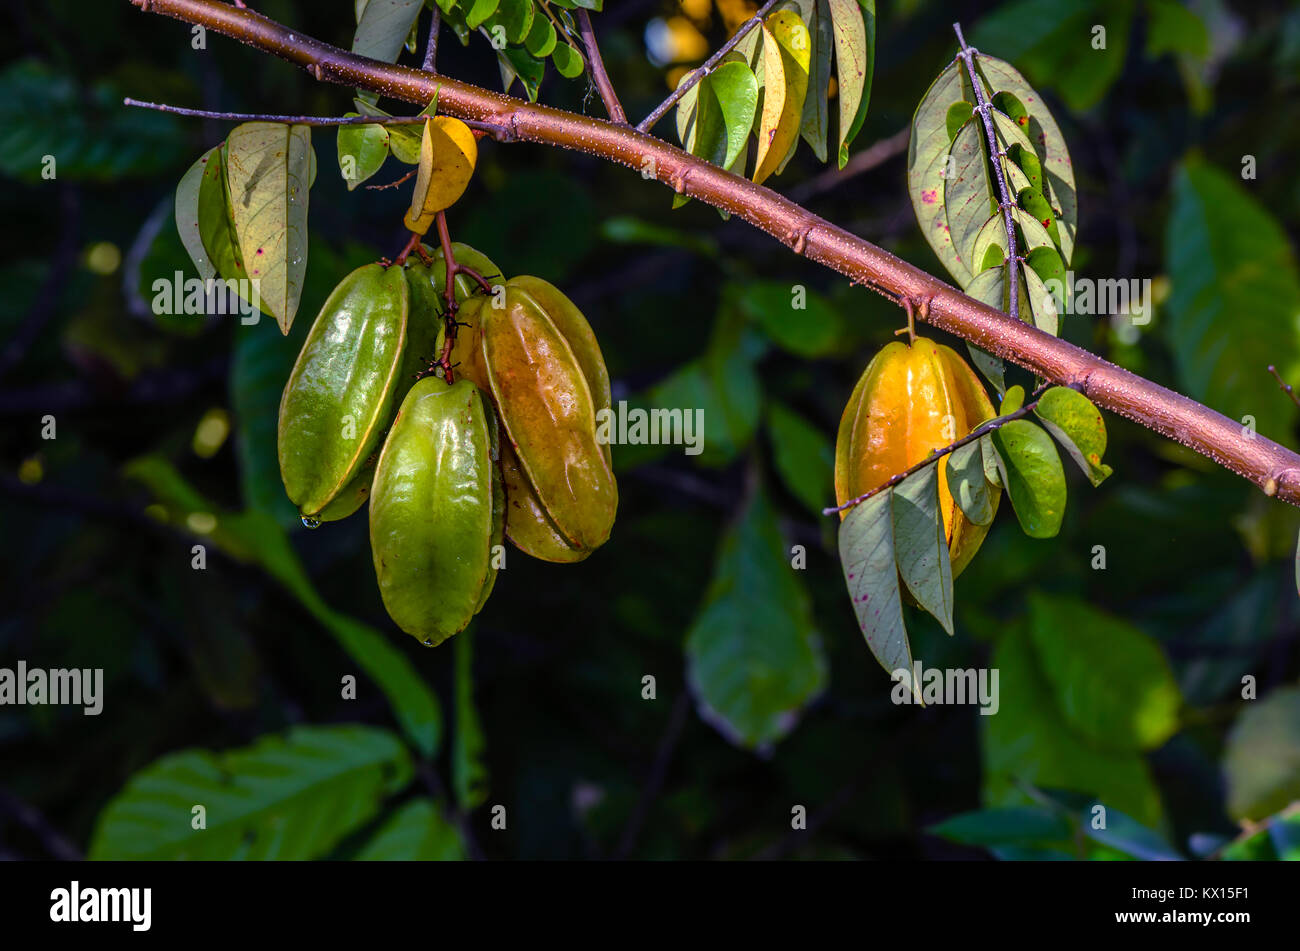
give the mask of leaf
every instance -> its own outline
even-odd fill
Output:
[[[809,77],[809,90],[804,100],[800,131],[802,139],[807,142],[820,162],[826,162],[829,130],[829,110],[827,98],[831,74],[834,47],[832,22],[827,0],[796,0],[801,8],[802,20],[808,29],[810,44],[808,73]]]
[[[328,606],[317,592],[283,531],[270,516],[261,512],[225,513],[193,489],[167,461],[153,455],[137,458],[124,467],[124,474],[143,483],[166,511],[166,522],[217,547],[238,561],[260,565],[270,576],[282,585],[336,640],[366,675],[383,691],[406,735],[421,753],[430,758],[437,752],[442,736],[442,719],[436,696],[406,656],[380,632]],[[213,519],[214,527],[208,533],[194,533],[194,514]]]
[[[340,170],[349,191],[353,190],[378,172],[382,167],[389,154],[390,146],[388,129],[380,124],[340,125],[337,137],[337,148]],[[360,113],[346,113],[348,117]]]
[[[1018,625],[1012,625],[999,637],[989,667],[999,673],[998,691],[999,707],[995,714],[981,717],[985,806],[1009,807],[1028,803],[1024,785],[1069,790],[1093,796],[1108,808],[1122,811],[1145,825],[1155,827],[1161,823],[1162,809],[1159,794],[1140,752],[1098,749],[1072,729],[1058,708],[1049,683],[1043,675],[1030,638]]]
[[[536,102],[539,91],[540,84],[545,72],[545,63],[524,49],[517,47],[508,47],[497,51],[498,63],[502,79],[502,90],[508,93],[517,78],[523,86],[530,102]],[[552,55],[567,44],[559,43],[552,51]]]
[[[466,24],[470,29],[478,29],[496,10],[500,0],[463,0],[464,16]]]
[[[983,445],[990,437],[984,436],[953,451],[945,457],[947,485],[955,502],[970,521],[977,525],[988,525],[993,519],[995,510],[991,502],[984,470]]]
[[[1131,857],[1143,861],[1180,861],[1185,860],[1163,836],[1117,809],[1107,808],[1105,828],[1093,828],[1091,810],[1081,819],[1080,828],[1092,840]]]
[[[1260,820],[1300,797],[1300,687],[1289,686],[1276,689],[1263,699],[1248,702],[1229,735],[1223,761],[1223,769],[1227,779],[1227,812],[1236,820]]]
[[[1066,487],[1061,463],[1051,439],[1044,430],[1023,418],[1006,424],[991,434],[992,444],[996,450],[1001,479],[1023,530],[1031,538],[1051,538],[1058,533],[1063,516],[1066,500]]]
[[[948,153],[951,160],[944,183],[943,206],[953,251],[964,269],[962,274],[973,274],[979,261],[973,258],[977,238],[989,217],[994,201],[994,186],[987,171],[985,130],[978,121],[971,121],[961,128]],[[964,283],[968,279],[959,276]]]
[[[423,6],[422,0],[368,0],[358,20],[351,48],[355,54],[390,63],[395,62]]]
[[[1300,311],[1300,280],[1286,234],[1273,216],[1236,181],[1198,158],[1185,160],[1175,175],[1173,206],[1166,228],[1165,253],[1171,284],[1167,341],[1172,349],[1180,378],[1189,395],[1240,421],[1252,417],[1259,432],[1278,437],[1288,432],[1296,414],[1292,402],[1281,398],[1266,367],[1273,363],[1286,378],[1300,372],[1300,341],[1296,319]]]
[[[875,0],[855,0],[860,8],[864,31],[862,72],[864,79],[852,120],[845,130],[844,116],[848,114],[842,97],[841,102],[838,161],[839,168],[846,166],[849,156],[849,148],[858,135],[865,122],[871,95],[874,67],[876,28],[876,13]],[[837,32],[837,71],[841,84],[840,97],[851,96],[853,87],[853,65],[854,59],[851,49],[842,53],[843,43]],[[831,4],[837,31],[842,28],[842,19],[837,10],[837,0]],[[845,75],[849,78],[848,84],[849,92],[845,91]],[[851,24],[848,32],[854,32]]]
[[[838,107],[838,164],[842,169],[848,158],[848,148],[859,109],[863,107],[868,96],[874,46],[874,0],[866,18],[857,0],[820,0],[819,11],[823,9],[832,26],[835,55]],[[871,21],[871,36],[869,37],[867,20]]]
[[[354,857],[359,861],[461,861],[465,859],[465,853],[458,830],[444,819],[433,800],[422,797],[410,801],[388,817],[373,837]]]
[[[798,140],[804,100],[808,90],[808,74],[811,40],[808,29],[796,13],[787,9],[771,14],[760,28],[763,32],[763,82],[764,100],[757,157],[753,181],[759,185],[783,163],[791,147]]]
[[[1070,839],[1072,830],[1069,821],[1059,813],[1038,807],[1008,807],[963,813],[927,827],[926,832],[964,845],[989,847],[1003,845],[1038,846]]]
[[[287,334],[298,306],[307,259],[308,168],[311,148],[309,127],[255,121],[237,126],[227,139],[226,171],[230,194],[230,204],[241,257],[265,307],[275,317],[283,333]]]
[[[419,166],[410,207],[404,219],[405,226],[414,233],[425,234],[432,225],[438,213],[453,205],[463,194],[473,175],[477,159],[477,145],[472,131],[460,120],[445,115],[425,119]]]
[[[530,54],[539,59],[549,56],[554,49],[558,40],[557,33],[549,18],[544,15],[539,15],[534,17],[532,25],[524,43],[525,47]]]
[[[349,724],[330,727],[295,727],[282,736],[263,736],[252,746],[221,753],[192,749],[164,757],[137,773],[100,813],[87,855],[93,860],[256,859],[300,860],[324,857],[349,833],[376,815],[383,799],[403,788],[413,776],[408,752],[390,732]],[[204,808],[206,828],[193,828],[195,806]]]
[[[764,751],[790,732],[796,724],[800,711],[826,687],[827,663],[813,623],[811,601],[791,564],[774,512],[761,491],[748,502],[737,523],[725,533],[715,561],[713,577],[701,609],[686,636],[687,678],[700,715],[736,746]]]
[[[902,604],[896,560],[891,496],[893,490],[884,490],[855,506],[841,524],[839,532],[839,553],[851,600],[861,630],[873,655],[892,676],[898,671],[906,671],[913,696],[919,700],[921,692],[912,668],[912,656],[902,614]]]
[[[744,152],[755,117],[758,100],[758,86],[757,79],[747,65],[733,61],[721,65],[700,84],[706,83],[721,114],[722,125],[725,130],[725,150],[719,165],[729,169]]]
[[[473,696],[473,641],[471,628],[456,638],[454,646],[455,662],[455,695],[456,725],[452,747],[452,782],[458,804],[462,812],[472,812],[485,802],[488,790],[488,773],[483,761],[485,739]]]
[[[580,51],[574,46],[567,42],[557,44],[551,53],[551,58],[561,76],[570,79],[575,78],[583,73],[585,66],[585,61]]]
[[[1099,748],[1146,751],[1161,746],[1178,728],[1181,697],[1164,654],[1152,638],[1129,623],[1098,610],[1079,599],[1033,593],[1029,597],[1030,632],[1044,676],[1054,691],[1058,708],[1074,730]]]
[[[1035,411],[1045,427],[1062,445],[1095,487],[1114,471],[1101,461],[1107,445],[1107,435],[1104,421],[1098,409],[1082,394],[1070,388],[1057,386],[1049,389],[1039,398]]]
[[[821,517],[823,508],[832,503],[833,491],[834,450],[830,441],[823,433],[787,406],[775,400],[770,400],[767,409],[767,423],[776,468],[787,488],[814,516]]]
[[[395,158],[406,164],[418,165],[423,138],[423,124],[396,124],[382,127],[387,131],[389,149]],[[361,115],[389,118],[394,117],[377,106],[360,99],[355,99],[354,104]],[[429,112],[427,108],[419,114],[424,115]]]
[[[203,211],[200,195],[207,168],[214,156],[220,157],[220,148],[215,146],[198,159],[185,174],[178,185],[174,202],[174,214],[177,230],[183,244],[201,279],[206,281],[214,277],[216,270],[205,249],[202,235],[204,230]],[[213,224],[222,229],[226,228],[225,216],[222,208]]]
[[[845,322],[838,309],[822,296],[799,285],[777,282],[755,281],[745,285],[737,300],[741,312],[760,327],[769,339],[789,352],[807,358],[816,358],[832,354],[845,338]]]
[[[969,285],[973,276],[971,269],[955,249],[945,211],[945,174],[951,142],[947,125],[948,110],[953,103],[963,101],[962,75],[958,62],[948,66],[931,85],[914,114],[909,142],[908,169],[908,191],[921,232],[939,259],[963,288]]]
[[[927,466],[905,479],[891,491],[897,565],[901,579],[920,607],[937,619],[946,632],[953,636],[953,577],[940,508],[938,464]]]
[[[545,15],[536,12],[533,0],[501,0],[499,7],[489,19],[490,26],[499,26],[504,29],[508,42],[516,45],[524,43],[530,34],[536,19],[546,20]]]
[[[977,57],[978,70],[994,92],[1008,92],[1016,96],[1024,105],[1028,113],[1028,123],[1025,130],[1039,158],[1043,170],[1046,195],[1053,207],[1060,211],[1059,219],[1061,255],[1067,264],[1071,261],[1078,225],[1077,195],[1071,159],[1063,136],[1056,122],[1040,96],[1014,67],[998,58],[982,54]]]

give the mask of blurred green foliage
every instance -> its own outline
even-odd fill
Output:
[[[393,858],[518,857],[1297,857],[1300,784],[1300,623],[1292,558],[1300,516],[1208,461],[1109,416],[1111,478],[1095,490],[1072,466],[1061,534],[1034,541],[1005,513],[956,587],[956,637],[912,613],[913,651],[926,667],[997,667],[1001,708],[899,706],[855,626],[827,516],[830,442],[852,385],[871,354],[902,325],[896,307],[695,201],[674,212],[668,191],[583,154],[485,142],[475,183],[450,216],[452,231],[515,273],[534,273],[563,287],[591,319],[611,370],[617,402],[705,409],[706,448],[617,446],[622,511],[609,545],[578,567],[541,564],[514,552],[469,641],[425,651],[387,622],[375,588],[363,514],[306,532],[283,497],[273,447],[278,394],[310,320],[335,282],[357,264],[401,249],[405,189],[348,191],[334,162],[335,132],[314,130],[320,173],[310,200],[310,258],[300,317],[287,339],[268,321],[153,316],[152,281],[193,272],[172,222],[172,191],[190,164],[230,126],[122,108],[122,95],[221,110],[343,115],[352,95],[212,34],[199,49],[188,27],[117,2],[19,8],[5,37],[0,146],[4,304],[0,304],[2,666],[103,668],[103,714],[52,706],[0,707],[0,857],[171,855]],[[1300,12],[1284,2],[1229,6],[1221,1],[918,3],[881,4],[872,105],[858,147],[896,133],[955,50],[949,23],[961,19],[973,45],[1015,63],[1048,99],[1069,143],[1080,195],[1079,276],[1159,279],[1151,324],[1067,315],[1062,336],[1296,445],[1296,411],[1261,364],[1297,375],[1300,336],[1293,243],[1300,214]],[[809,207],[938,275],[941,268],[914,226],[899,157],[807,197]],[[644,116],[668,89],[640,46],[647,21],[674,12],[671,0],[621,0],[593,18],[628,115]],[[347,48],[353,5],[264,0],[258,11]],[[480,37],[465,48],[445,36],[438,65],[447,74],[493,88],[499,67]],[[549,72],[541,100],[600,115],[599,96]],[[215,452],[195,453],[195,428],[215,410],[231,427]],[[789,191],[822,171],[804,149],[770,185]],[[206,802],[209,834],[201,849],[187,834],[193,802]],[[813,832],[790,834],[792,807],[805,806]],[[386,184],[406,170],[391,162],[369,184]],[[724,39],[717,17],[702,25],[715,47]],[[1238,820],[1269,821],[1239,839]],[[797,286],[808,308],[788,310]]]

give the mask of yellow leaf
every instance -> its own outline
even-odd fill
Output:
[[[477,156],[477,145],[472,131],[460,120],[445,116],[437,116],[426,120],[422,141],[420,159],[412,203],[405,218],[406,226],[413,232],[425,235],[438,213],[454,204],[464,192],[473,174]]]
[[[762,26],[763,40],[764,100],[757,159],[753,180],[760,184],[781,165],[796,142],[800,133],[803,107],[808,88],[811,38],[807,27],[797,13],[786,9],[770,15]]]

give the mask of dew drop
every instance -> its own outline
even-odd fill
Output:
[[[319,527],[321,523],[319,520],[303,515],[305,516],[301,516],[301,522],[303,526],[309,529],[315,529]]]

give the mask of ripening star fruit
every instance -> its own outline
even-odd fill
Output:
[[[430,275],[418,268],[369,264],[349,273],[332,292],[313,324],[284,389],[279,410],[277,446],[282,479],[289,498],[309,523],[347,517],[364,503],[369,492],[369,477],[382,439],[395,410],[416,377],[439,350],[442,327]]]
[[[501,543],[505,498],[498,465],[498,430],[495,415],[481,390],[464,378],[450,385],[434,375],[419,380],[406,395],[376,464],[369,509],[372,557],[383,603],[393,622],[428,646],[435,646],[464,629],[487,600],[495,580],[494,548]]]
[[[858,382],[842,416],[836,444],[835,486],[838,505],[884,484],[888,479],[925,459],[932,451],[951,444],[996,414],[980,382],[966,362],[953,349],[918,336],[912,343],[890,342],[871,360]],[[948,487],[945,464],[938,463],[940,507],[954,578],[970,563],[989,528],[972,523],[957,506]],[[1001,492],[991,486],[992,504],[996,507]]]
[[[506,536],[520,549],[537,558],[555,562],[581,561],[609,538],[619,500],[607,441],[598,438],[598,412],[610,410],[611,397],[608,373],[593,331],[577,307],[553,285],[536,277],[515,277],[504,283],[503,294],[469,298],[458,316],[463,323],[452,351],[458,372],[479,384],[492,398],[503,425],[501,463],[507,491]]]

